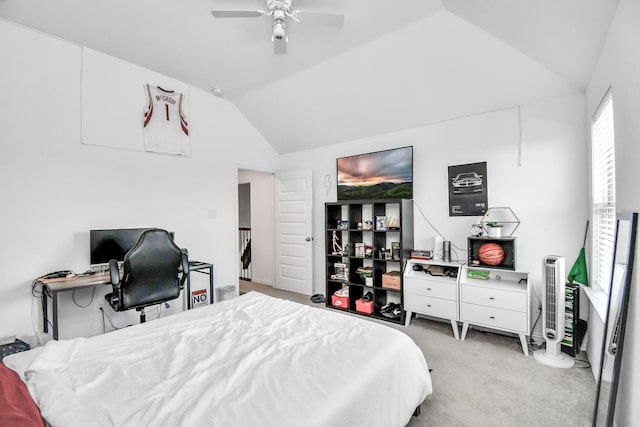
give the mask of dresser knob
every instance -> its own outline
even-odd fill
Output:
[[[493,297],[488,298],[491,300],[495,300],[495,298]]]
[[[495,319],[495,317],[494,316],[490,316],[490,319]]]

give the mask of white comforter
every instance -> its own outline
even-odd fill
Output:
[[[408,422],[413,411],[432,390],[428,369],[422,353],[406,335],[392,328],[358,318],[269,297],[253,292],[237,298],[95,337],[49,342],[24,371],[26,382],[45,419],[53,426],[298,426],[402,426]]]

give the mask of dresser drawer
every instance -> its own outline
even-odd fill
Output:
[[[457,314],[456,310],[457,305],[455,300],[435,298],[419,295],[410,295],[405,298],[404,305],[405,310],[427,315],[452,319],[457,319]]]
[[[501,308],[523,312],[527,312],[527,293],[519,291],[512,291],[479,286],[475,285],[462,285],[460,298],[462,303],[468,303],[481,305],[491,307]]]
[[[405,277],[404,285],[405,295],[406,293],[453,300],[457,299],[456,293],[457,289],[457,285],[455,281],[440,281],[424,279],[420,279],[409,277]]]
[[[466,303],[461,303],[460,312],[460,321],[467,322],[478,325],[482,325],[493,328],[507,330],[527,334],[529,334],[528,328],[527,313],[523,312],[484,306]]]

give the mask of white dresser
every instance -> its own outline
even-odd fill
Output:
[[[470,324],[518,334],[524,354],[528,355],[527,337],[530,333],[530,273],[465,266],[461,268],[459,278],[459,297],[460,305],[459,320],[463,322],[462,341],[466,336]],[[487,279],[472,278],[474,272],[488,275]]]
[[[457,322],[459,318],[459,293],[458,280],[462,266],[460,263],[425,260],[409,259],[405,267],[403,292],[404,300],[404,308],[406,312],[405,325],[409,325],[413,314],[421,314],[427,316],[446,319],[450,321],[455,338],[459,340],[459,334]],[[427,271],[431,265],[449,272],[449,276],[430,275]],[[420,266],[421,270],[414,270],[414,266]]]

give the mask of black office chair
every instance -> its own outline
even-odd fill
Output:
[[[137,243],[125,254],[124,261],[123,278],[121,279],[117,260],[109,261],[110,278],[114,293],[105,294],[105,299],[115,311],[123,311],[135,308],[140,314],[140,323],[146,322],[144,308],[174,299],[179,296],[189,272],[188,257],[187,253],[175,245],[167,231],[160,229],[152,229],[144,232]]]

